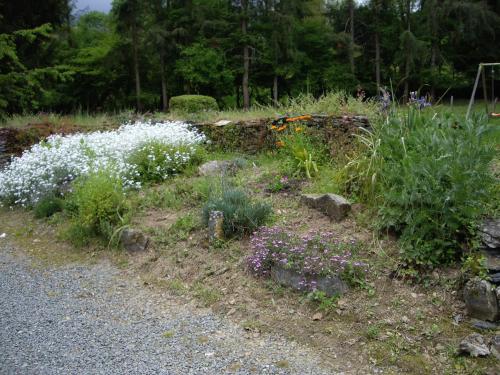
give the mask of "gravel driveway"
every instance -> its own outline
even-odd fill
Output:
[[[106,261],[91,266],[74,265],[52,268],[34,266],[26,255],[0,239],[0,374],[7,374],[255,374],[334,374],[331,370],[319,367],[320,359],[309,349],[278,337],[245,338],[245,331],[238,326],[217,316],[208,310],[180,304],[166,294],[162,295],[143,286],[138,279],[125,275]]]

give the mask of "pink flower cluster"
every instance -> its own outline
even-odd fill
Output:
[[[284,228],[278,227],[262,227],[251,236],[251,254],[247,259],[247,263],[252,273],[261,276],[269,276],[272,267],[281,267],[290,269],[302,275],[304,279],[319,276],[340,275],[348,268],[366,272],[368,267],[364,262],[354,261],[352,255],[358,251],[361,245],[356,240],[342,241],[333,232],[324,232],[312,231],[304,235],[300,236]]]

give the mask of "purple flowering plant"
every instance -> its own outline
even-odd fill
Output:
[[[305,289],[314,290],[316,285],[315,278],[338,275],[350,284],[361,284],[364,280],[364,276],[367,270],[367,264],[353,259],[353,254],[357,253],[362,245],[353,239],[349,241],[342,241],[332,232],[311,231],[304,235],[300,235],[281,227],[262,227],[251,236],[251,254],[247,259],[247,263],[251,272],[258,276],[269,276],[273,267],[280,267],[292,270],[303,276],[303,284]]]

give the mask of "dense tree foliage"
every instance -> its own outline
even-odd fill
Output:
[[[390,87],[404,100],[409,91],[418,89],[437,98],[449,89],[456,96],[467,96],[478,62],[499,61],[500,5],[494,0],[249,0],[114,0],[111,14],[92,12],[77,16],[72,15],[71,0],[17,1],[0,0],[0,114],[32,111],[116,110],[135,107],[139,110],[167,110],[170,97],[182,94],[203,94],[215,97],[221,107],[248,107],[254,103],[274,104],[300,94],[320,95],[328,90],[343,89],[354,93],[361,87],[370,95],[378,95],[378,87]]]

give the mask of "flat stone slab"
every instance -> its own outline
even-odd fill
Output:
[[[327,216],[331,219],[335,221],[340,221],[344,219],[347,215],[351,209],[351,203],[343,197],[335,194],[328,193],[326,194],[305,194],[301,195],[301,202],[312,208],[317,210],[321,212]]]
[[[271,270],[271,277],[280,284],[297,290],[305,290],[305,282],[309,284],[312,282],[316,284],[316,289],[325,293],[329,297],[336,295],[342,295],[348,291],[348,285],[338,276],[334,275],[326,277],[308,278],[306,279],[296,271],[274,266]]]
[[[495,286],[489,282],[475,277],[467,282],[464,288],[463,295],[468,313],[471,317],[492,322],[496,321],[500,316]]]

